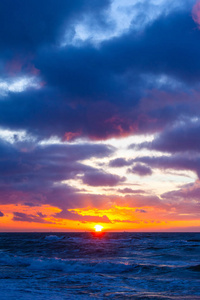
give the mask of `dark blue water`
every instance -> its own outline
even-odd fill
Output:
[[[184,299],[200,299],[200,233],[106,233],[102,235],[95,235],[91,233],[0,233],[0,300],[20,299],[24,300],[43,299],[57,300],[66,299]]]

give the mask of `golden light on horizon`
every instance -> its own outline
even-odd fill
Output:
[[[95,225],[94,227],[96,232],[101,232],[103,228],[103,226],[99,225]]]

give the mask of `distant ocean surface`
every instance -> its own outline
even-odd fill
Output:
[[[127,233],[107,233],[100,235],[89,233],[0,233],[0,300],[29,300],[38,299],[45,300],[80,299],[187,299],[200,299],[200,233]]]

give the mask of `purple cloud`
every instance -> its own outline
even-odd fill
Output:
[[[139,189],[134,190],[129,188],[123,188],[125,189],[120,189],[116,190],[120,193],[125,194],[139,194],[146,193],[146,191]]]
[[[4,213],[0,211],[0,217],[3,217],[4,215]]]
[[[44,204],[54,203],[59,207],[70,202],[69,200],[70,196],[78,191],[78,190],[61,183],[61,181],[71,179],[76,179],[77,174],[82,176],[89,172],[98,173],[98,170],[82,163],[80,161],[94,157],[99,158],[108,157],[113,153],[114,148],[105,145],[85,144],[76,145],[72,144],[59,144],[40,146],[34,143],[30,148],[28,143],[19,143],[12,144],[0,141],[0,152],[1,158],[0,165],[0,169],[2,176],[0,180],[0,203],[4,204],[11,203],[21,203],[30,206],[38,206]],[[116,181],[121,179],[116,177]]]
[[[20,212],[13,212],[13,220],[15,221],[28,222],[33,223],[31,222],[38,223],[45,223],[49,224],[53,222],[47,221],[43,218],[46,217],[46,216],[40,213],[38,213],[35,215],[22,213]]]
[[[115,186],[126,180],[126,178],[125,177],[121,177],[117,175],[112,174],[101,171],[88,171],[90,172],[86,172],[82,179],[83,183],[86,184],[93,186]]]
[[[84,215],[84,216],[72,211],[65,210],[55,214],[54,217],[57,218],[65,219],[70,220],[84,222],[94,222],[109,223],[111,222],[107,216],[105,215],[101,217],[97,216]]]
[[[115,167],[113,168],[118,167],[116,168],[120,167],[129,166],[133,163],[133,160],[127,160],[123,158],[119,158],[111,160],[110,159],[109,166],[111,167]]]
[[[200,123],[198,122],[192,122],[188,121],[190,122],[181,122],[178,125],[168,128],[162,132],[151,142],[145,142],[139,145],[131,145],[130,148],[146,148],[151,150],[155,150],[165,152],[175,153],[180,152],[193,151],[198,152],[200,149],[200,141],[199,137],[200,127]]]
[[[200,158],[197,154],[197,156],[191,156],[188,154],[176,154],[178,155],[170,156],[164,156],[154,157],[156,156],[148,157],[139,157],[135,159],[135,161],[147,164],[152,168],[156,168],[165,170],[166,169],[185,170],[189,170],[194,171],[199,177],[200,175]]]
[[[41,205],[29,202],[25,202],[24,205],[27,206],[32,207],[39,206]]]
[[[176,211],[180,214],[183,214],[183,217],[190,219],[191,219],[191,215],[192,215],[198,219],[199,219],[200,204],[199,198],[200,196],[200,186],[199,181],[194,182],[196,183],[192,183],[184,186],[178,190],[171,191],[163,194],[161,195],[162,199],[166,202],[167,200],[170,204],[171,208]]]
[[[182,187],[181,189],[173,191],[168,192],[161,195],[163,199],[184,200],[197,200],[200,206],[199,198],[200,200],[200,186],[199,182],[196,183],[189,184],[187,185]]]
[[[140,164],[136,164],[135,166],[132,167],[134,168],[128,169],[128,172],[130,172],[134,174],[136,174],[140,176],[147,176],[152,175],[152,171],[148,166]]]
[[[142,209],[136,209],[135,212],[138,213],[147,213],[147,211]]]

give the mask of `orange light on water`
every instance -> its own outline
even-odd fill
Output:
[[[103,226],[99,225],[95,225],[94,227],[96,232],[101,232],[103,228]]]

